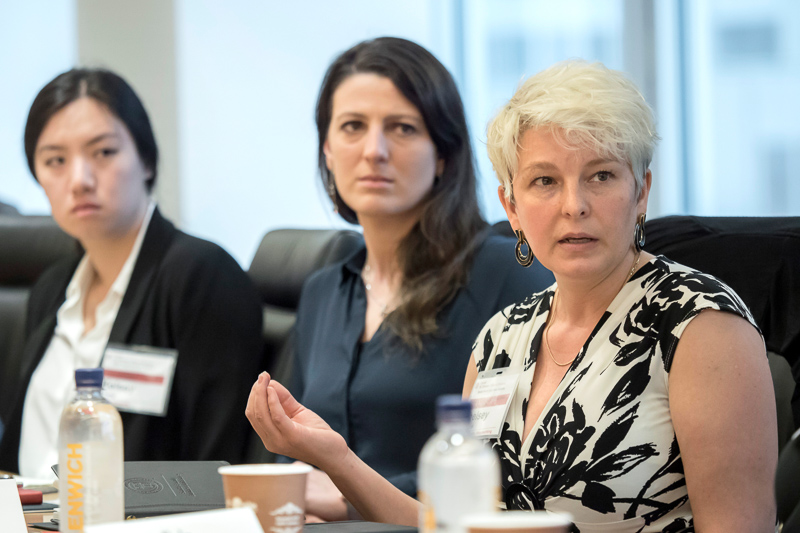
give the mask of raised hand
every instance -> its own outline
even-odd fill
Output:
[[[263,372],[252,387],[245,414],[267,449],[274,453],[285,455],[301,460],[325,469],[326,465],[334,465],[348,454],[348,448],[343,437],[331,429],[329,425],[316,414],[299,403],[283,385],[270,379],[269,373]]]

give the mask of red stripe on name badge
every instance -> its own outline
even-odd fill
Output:
[[[505,404],[507,402],[510,395],[508,394],[484,398],[471,401],[473,409],[496,406]]]
[[[152,376],[136,373],[135,373],[104,369],[104,374],[106,377],[110,377],[148,383],[162,384],[164,381],[164,377],[160,376]]]

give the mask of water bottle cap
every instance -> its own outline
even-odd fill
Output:
[[[470,400],[464,399],[459,395],[444,395],[437,398],[437,418],[441,420],[460,420],[469,421],[471,416],[471,410],[472,408]]]
[[[91,387],[98,388],[102,387],[104,372],[102,368],[88,368],[84,369],[77,369],[75,372],[76,387]]]

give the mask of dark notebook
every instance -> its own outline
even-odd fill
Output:
[[[124,476],[125,512],[126,518],[138,518],[223,508],[226,507],[221,476],[217,471],[220,466],[229,465],[224,461],[126,461],[124,465]],[[52,467],[58,476],[57,466]]]

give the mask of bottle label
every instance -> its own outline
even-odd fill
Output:
[[[418,491],[418,499],[421,503],[419,525],[422,533],[431,533],[436,531],[436,517],[434,508],[427,494],[423,491]]]
[[[84,525],[84,464],[83,445],[80,443],[66,444],[67,452],[66,471],[67,495],[67,501],[68,507],[65,513],[62,509],[62,520],[64,520],[63,515],[66,514],[67,531],[83,531]],[[64,477],[62,472],[61,476]]]
[[[505,368],[504,369],[485,371],[479,373],[470,394],[470,399],[472,403],[472,428],[474,436],[478,438],[489,439],[499,437],[504,422],[511,402],[517,389],[522,370]]]

